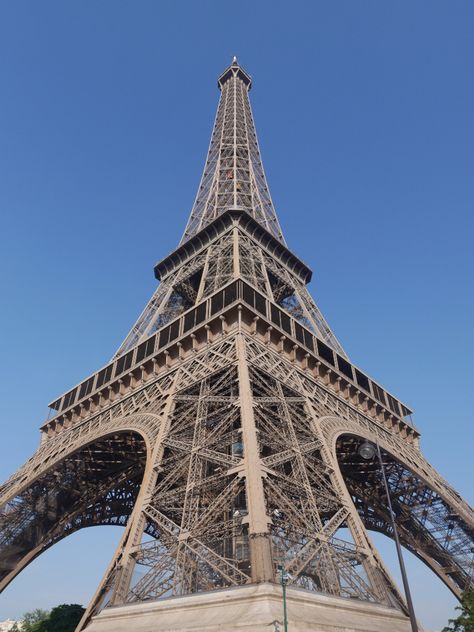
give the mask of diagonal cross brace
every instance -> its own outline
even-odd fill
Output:
[[[207,459],[212,462],[229,467],[237,465],[241,463],[241,459],[230,455],[223,454],[211,449],[200,446],[194,449],[191,443],[179,440],[168,436],[164,441],[164,445],[183,451],[185,454],[189,455],[192,451],[196,452],[199,456]]]
[[[321,531],[315,538],[308,541],[302,548],[296,556],[287,562],[285,566],[286,571],[296,576],[300,574],[307,565],[316,555],[321,548],[336,531],[349,515],[349,511],[347,507],[342,507],[336,513],[323,527]]]
[[[233,585],[239,585],[249,582],[249,577],[238,568],[210,549],[200,541],[191,537],[180,528],[177,524],[162,513],[149,503],[143,511],[156,525],[178,540],[202,560],[210,566],[228,582]]]

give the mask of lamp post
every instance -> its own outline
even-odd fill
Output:
[[[280,557],[276,557],[273,559],[279,563],[277,567],[280,577],[280,582],[282,587],[283,599],[283,620],[284,632],[288,632],[287,606],[286,595],[286,588],[288,581],[290,577],[285,567],[285,563],[289,558],[285,556]],[[283,515],[278,509],[274,509],[273,515],[278,519],[281,519]],[[276,632],[280,631],[279,630],[278,622],[275,622],[275,628]]]
[[[279,567],[281,584],[282,588],[283,596],[283,618],[284,632],[288,632],[287,606],[286,595],[286,588],[288,581],[288,575],[283,563]]]
[[[393,510],[391,500],[385,469],[382,459],[380,447],[378,443],[374,444],[366,440],[361,445],[358,450],[359,455],[365,460],[370,460],[377,454],[384,485],[392,526],[396,548],[403,584],[411,624],[412,632],[418,632],[418,628],[414,610],[405,566],[404,562]]]

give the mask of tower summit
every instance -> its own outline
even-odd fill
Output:
[[[284,244],[284,239],[273,205],[263,166],[248,95],[252,83],[250,75],[241,67],[234,56],[232,63],[219,77],[218,84],[221,94],[207,158],[198,191],[182,241],[195,234],[224,211],[229,208],[243,208],[267,230]]]
[[[112,360],[50,403],[51,415],[41,427],[41,444],[31,459],[0,487],[0,591],[7,586],[28,563],[65,536],[88,526],[115,525],[122,527],[121,541],[78,629],[101,632],[137,629],[148,632],[198,631],[268,631],[282,616],[280,577],[286,577],[290,630],[344,630],[408,632],[407,607],[369,537],[370,529],[394,537],[378,461],[360,456],[367,441],[379,444],[401,542],[427,564],[457,596],[473,585],[474,512],[423,457],[409,407],[349,360],[306,288],[312,271],[286,246],[268,189],[248,97],[252,79],[235,59],[219,78],[220,99],[204,172],[183,238],[177,248],[154,267],[159,286]]]

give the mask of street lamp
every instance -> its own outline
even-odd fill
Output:
[[[382,459],[380,447],[378,443],[374,444],[366,440],[359,446],[358,453],[365,460],[371,460],[377,454],[384,484],[388,507],[390,515],[398,559],[408,608],[412,632],[418,632],[418,628],[417,624],[406,571],[396,525],[394,512],[393,512],[390,494],[384,466]]]
[[[288,582],[289,576],[285,568],[284,563],[278,566],[280,574],[283,596],[283,607],[284,619],[283,617],[284,632],[288,632],[287,606],[286,595],[286,587]]]
[[[284,632],[288,632],[287,604],[286,595],[286,587],[291,577],[287,571],[285,567],[285,563],[289,558],[285,556],[273,558],[278,562],[277,570],[279,575],[282,588],[283,598],[283,613],[284,615],[283,620]],[[278,509],[274,508],[273,514],[275,518],[281,520],[284,514]],[[275,626],[275,632],[279,632],[279,627],[278,622],[274,622]]]

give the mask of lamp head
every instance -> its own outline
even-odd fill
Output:
[[[364,460],[368,460],[372,459],[375,455],[376,449],[374,444],[366,440],[360,445],[358,449],[358,453]]]

